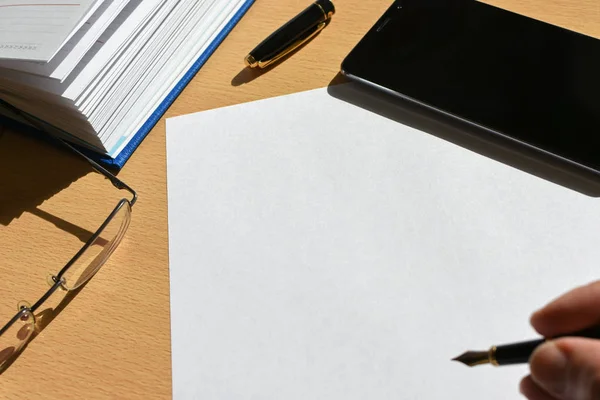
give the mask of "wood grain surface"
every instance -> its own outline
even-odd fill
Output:
[[[134,206],[132,223],[124,241],[100,272],[78,294],[58,292],[37,312],[39,331],[26,349],[0,377],[0,399],[163,399],[171,397],[170,313],[164,118],[326,86],[333,80],[344,57],[390,4],[389,0],[337,0],[337,12],[332,23],[314,40],[283,63],[259,76],[248,74],[243,67],[243,57],[256,43],[309,4],[308,0],[258,0],[184,91],[134,154],[118,176],[139,192],[139,202]],[[48,287],[46,280],[48,274],[56,273],[78,249],[90,231],[94,231],[123,195],[76,157],[43,143],[5,129],[0,136],[0,325],[13,316],[21,299],[35,302]],[[493,4],[600,38],[600,3],[596,0],[492,0]]]

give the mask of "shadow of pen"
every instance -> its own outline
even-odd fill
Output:
[[[249,83],[270,71],[291,57],[311,42],[322,33],[320,32],[315,35],[284,56],[279,60],[270,65],[265,68],[254,68],[246,67],[239,72],[231,81],[231,85],[235,87],[245,84]]]

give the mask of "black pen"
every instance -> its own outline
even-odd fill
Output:
[[[496,366],[527,363],[530,357],[537,347],[549,339],[543,338],[535,340],[517,343],[496,346],[492,346],[488,351],[468,351],[453,359],[453,361],[458,361],[470,367],[485,364],[490,364]],[[569,336],[596,339],[600,339],[600,326],[590,328],[570,334],[560,335],[553,338],[565,337]]]
[[[245,61],[246,65],[251,68],[264,68],[279,60],[306,42],[313,37],[325,27],[335,12],[335,8],[332,2],[328,0],[317,0],[307,8],[265,39],[253,50],[246,56]]]

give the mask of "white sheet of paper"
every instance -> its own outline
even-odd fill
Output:
[[[541,179],[330,96],[323,89],[167,119],[167,145],[173,377],[174,399],[407,399],[518,399],[518,380],[529,372],[527,366],[469,368],[449,360],[467,349],[487,349],[490,345],[537,338],[527,321],[533,311],[561,293],[598,277],[600,209],[598,200]]]

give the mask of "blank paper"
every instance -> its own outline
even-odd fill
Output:
[[[597,278],[600,249],[597,242],[600,213],[597,200],[549,182],[330,96],[325,88],[312,91],[173,118],[167,121],[167,148],[173,375],[174,399],[396,399],[518,399],[518,381],[528,373],[528,366],[468,368],[449,359],[469,349],[487,349],[490,345],[538,338],[528,323],[530,313],[561,293]]]

